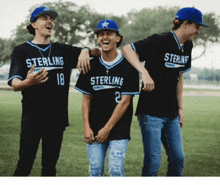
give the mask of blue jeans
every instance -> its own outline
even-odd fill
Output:
[[[90,164],[89,169],[90,176],[103,176],[104,173],[105,159],[107,148],[109,148],[109,172],[111,176],[124,176],[124,165],[125,157],[128,146],[129,139],[124,139],[122,140],[111,140],[106,143],[101,143],[95,142],[92,144],[87,144],[88,157],[89,161]]]
[[[139,115],[138,118],[141,130],[144,149],[144,166],[142,170],[142,176],[157,176],[160,167],[161,161],[161,140],[165,148],[168,159],[168,167],[167,176],[181,176],[183,171],[184,161],[185,159],[183,149],[182,133],[180,125],[179,116],[173,119],[169,118],[165,118],[155,117],[147,115]]]

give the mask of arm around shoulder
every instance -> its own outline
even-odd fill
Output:
[[[91,68],[90,63],[90,55],[93,56],[97,56],[101,55],[101,50],[97,48],[91,48],[91,49],[86,47],[82,49],[80,54],[78,58],[78,62],[77,67],[79,70],[79,72],[83,72],[83,74],[87,73]]]
[[[91,48],[91,56],[100,56],[101,54],[101,50],[98,48]]]
[[[144,85],[143,90],[148,91],[153,91],[155,89],[155,85],[154,82],[146,68],[142,65],[137,54],[137,52],[132,49],[131,45],[127,45],[122,48],[122,52],[125,57],[128,61],[136,70],[142,74],[142,78],[143,82]]]
[[[127,45],[122,48],[122,52],[125,57],[131,65],[135,68],[136,68],[136,70],[142,74],[147,73],[148,73],[146,69],[141,63],[138,56],[137,52],[132,49],[131,45]]]

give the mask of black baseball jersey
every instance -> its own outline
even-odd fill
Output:
[[[71,72],[71,69],[76,67],[78,61],[78,57],[81,51],[81,48],[71,46],[64,44],[54,43],[47,45],[36,45],[29,41],[26,42],[26,43],[16,46],[11,56],[11,64],[9,78],[8,83],[11,87],[11,82],[13,78],[18,78],[22,80],[26,79],[27,73],[34,64],[35,68],[34,72],[39,71],[42,67],[47,68],[49,80],[45,83],[30,87],[22,91],[22,126],[45,128],[46,129],[64,129],[68,124],[68,102],[69,84]]]
[[[117,62],[110,66],[105,64],[103,61],[102,56],[93,58],[91,61],[91,70],[86,74],[80,74],[80,76],[75,87],[76,89],[85,94],[92,96],[90,114],[89,120],[91,129],[93,130],[95,137],[99,130],[104,127],[107,122],[111,116],[115,108],[120,101],[122,95],[128,95],[133,96],[139,93],[139,77],[138,73],[128,62],[123,55],[119,55]],[[109,136],[109,140],[130,139],[130,127],[132,119],[133,111],[133,98],[126,112],[120,120],[114,127],[111,132]]]
[[[139,56],[140,61],[145,61],[145,67],[148,71],[155,83],[155,89],[151,92],[141,91],[136,112],[136,115],[147,114],[152,116],[165,117],[174,117],[178,115],[177,87],[179,79],[179,74],[189,71],[191,68],[191,53],[193,45],[192,42],[186,42],[181,46],[178,39],[173,31],[161,34],[156,34],[149,37],[147,39],[141,40],[131,44],[131,47],[136,51]]]

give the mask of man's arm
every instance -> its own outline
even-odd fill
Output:
[[[92,57],[93,56],[97,56],[101,55],[101,50],[97,48],[83,48],[81,51],[81,52],[78,58],[78,62],[77,67],[80,73],[82,70],[83,74],[84,74],[88,72],[91,68],[90,63],[90,53]]]
[[[44,68],[39,71],[36,73],[32,73],[34,69],[34,66],[32,66],[32,68],[28,71],[27,76],[25,80],[21,80],[17,78],[14,78],[11,83],[12,89],[15,91],[22,91],[31,86],[37,85],[43,83],[45,83],[48,79],[47,74],[48,76],[48,73]]]
[[[127,109],[130,104],[132,96],[128,95],[122,95],[121,101],[118,104],[115,108],[112,115],[104,127],[98,132],[96,140],[100,143],[103,143],[107,141],[109,135],[111,130],[122,117],[125,113]]]
[[[136,68],[137,71],[142,74],[142,78],[143,82],[144,85],[143,90],[148,91],[153,91],[155,89],[155,85],[154,82],[149,74],[147,70],[141,63],[137,54],[132,48],[130,45],[127,45],[122,48],[122,52],[123,54],[131,65],[135,68]]]
[[[90,110],[91,102],[92,97],[89,95],[83,94],[82,105],[83,120],[84,134],[84,138],[85,142],[90,143],[90,144],[94,142],[95,138],[94,140],[94,134],[91,128],[90,129],[89,118],[89,114]]]
[[[91,56],[95,57],[96,56],[100,56],[101,54],[101,50],[98,48],[91,48]]]
[[[179,76],[180,79],[177,86],[177,94],[178,106],[180,119],[181,127],[183,126],[183,99],[182,101],[183,93],[183,74],[180,74],[180,78]]]

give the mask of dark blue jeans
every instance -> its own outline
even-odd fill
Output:
[[[183,143],[182,138],[182,133],[180,125],[179,116],[173,119],[169,118],[165,118],[155,117],[147,115],[139,115],[138,118],[141,130],[144,149],[144,166],[142,172],[142,176],[157,176],[160,167],[161,161],[161,140],[165,148],[168,159],[168,167],[167,176],[181,176],[183,171],[184,161]]]
[[[36,129],[31,129],[27,128],[29,129],[22,129],[20,135],[20,140],[19,159],[17,165],[17,167],[15,171],[14,176],[26,176],[30,175],[31,170],[35,159],[39,144],[39,143],[42,138],[42,166],[41,175],[44,176],[56,176],[56,164],[59,157],[60,151],[61,146],[63,138],[63,130],[55,131],[44,130]]]

